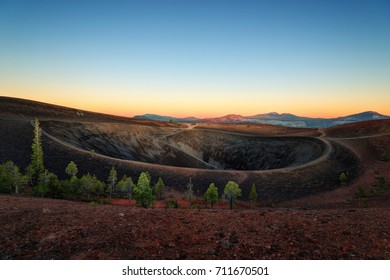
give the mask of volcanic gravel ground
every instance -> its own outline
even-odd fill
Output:
[[[296,208],[290,209],[257,208],[249,210],[171,209],[142,209],[128,206],[108,205],[93,206],[83,202],[74,202],[26,197],[0,196],[0,259],[7,259],[390,259],[390,208],[361,208],[309,210]]]

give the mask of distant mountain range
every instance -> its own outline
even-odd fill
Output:
[[[280,114],[275,112],[264,114],[260,114],[252,116],[244,116],[232,114],[216,118],[208,118],[202,119],[194,117],[179,118],[168,116],[163,116],[152,114],[147,114],[133,117],[135,118],[164,121],[168,122],[191,123],[205,123],[209,122],[218,123],[230,123],[253,124],[257,123],[266,124],[294,127],[319,128],[324,128],[344,124],[365,121],[383,119],[389,119],[390,117],[371,111],[364,112],[347,116],[335,118],[316,118],[302,117],[287,113]]]

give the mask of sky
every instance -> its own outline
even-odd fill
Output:
[[[30,99],[93,111],[129,116],[150,113],[175,116],[215,117],[230,114],[252,115],[274,111],[312,117],[336,117],[370,110],[390,115],[390,0],[349,1],[313,0],[275,0],[173,1],[169,0],[43,1],[0,0],[0,95]]]

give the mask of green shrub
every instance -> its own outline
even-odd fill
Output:
[[[371,196],[375,196],[378,192],[376,188],[371,188],[369,192],[370,197]]]
[[[192,203],[190,207],[192,208],[190,209],[200,209],[200,205],[196,203]]]
[[[179,207],[178,203],[176,199],[172,198],[173,199],[168,199],[165,203],[165,208],[170,209],[176,208],[175,209],[179,208]]]
[[[104,199],[100,199],[99,202],[101,204],[111,205],[112,204],[110,200]]]
[[[63,188],[64,190],[64,184],[63,184],[59,181],[57,176],[53,173],[52,173],[47,170],[45,170],[39,175],[37,183],[38,184],[33,187],[33,191],[34,195],[44,197],[58,198],[62,198],[64,193]]]
[[[100,203],[96,201],[90,201],[88,204],[92,206],[96,206],[100,205]]]
[[[355,193],[355,197],[358,198],[363,198],[367,197],[367,195],[365,189],[361,187],[359,187],[357,192]]]
[[[340,183],[343,187],[344,186],[347,184],[348,180],[348,173],[346,173],[342,172],[339,177]]]
[[[386,185],[386,181],[384,177],[385,176],[379,176],[375,179],[377,179],[377,186],[382,189],[385,189]]]
[[[389,161],[389,158],[387,154],[385,153],[383,153],[380,158],[380,161],[384,161],[385,162]]]

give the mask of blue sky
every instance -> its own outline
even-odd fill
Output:
[[[215,116],[231,113],[247,115],[272,111],[285,112],[311,116],[339,116],[366,110],[375,110],[390,115],[390,86],[390,1],[184,1],[0,1],[0,94],[33,99],[86,109],[131,116],[144,113],[179,115]]]

